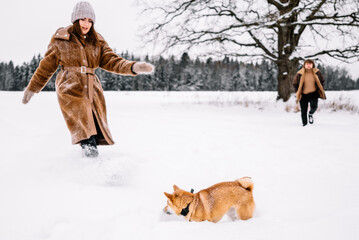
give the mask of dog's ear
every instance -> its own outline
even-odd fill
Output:
[[[178,186],[174,185],[173,186],[174,191],[180,190],[180,188]]]
[[[164,192],[165,196],[172,202],[173,198],[173,195],[168,193]]]

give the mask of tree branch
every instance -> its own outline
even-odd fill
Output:
[[[358,45],[356,46],[352,46],[342,50],[338,49],[324,50],[320,52],[317,52],[317,53],[305,56],[305,58],[312,58],[317,56],[326,55],[327,55],[333,58],[343,61],[346,59],[356,58],[359,57],[359,47]]]
[[[268,4],[270,4],[274,5],[277,9],[281,11],[284,10],[285,7],[280,3],[278,1],[274,0],[267,0]]]

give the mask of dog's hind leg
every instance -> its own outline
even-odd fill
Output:
[[[226,214],[232,221],[234,221],[238,219],[236,213],[236,211],[234,207],[233,207],[231,208],[230,208]]]

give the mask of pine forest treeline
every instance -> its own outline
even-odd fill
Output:
[[[199,58],[192,60],[187,53],[183,53],[179,60],[173,56],[167,59],[162,57],[154,59],[145,58],[144,61],[150,62],[156,66],[156,70],[154,74],[150,75],[141,75],[136,77],[115,75],[100,69],[96,69],[96,73],[99,77],[102,83],[104,90],[125,91],[134,91],[138,90],[143,91],[277,91],[277,70],[275,64],[265,61],[258,63],[244,63],[233,59],[225,58],[220,61],[215,61],[211,57],[202,62]],[[30,62],[15,66],[12,61],[0,63],[0,90],[11,91],[20,91],[24,90],[42,58],[41,55],[36,55]],[[326,80],[325,87],[326,90],[348,90],[359,89],[359,80],[354,81],[349,75],[346,69],[335,68],[327,66],[318,65]],[[55,91],[55,79],[57,74],[56,72],[43,90],[46,91]],[[121,56],[127,59],[138,60],[134,56],[127,53],[122,53]]]

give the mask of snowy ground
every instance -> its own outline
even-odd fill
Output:
[[[208,93],[106,92],[109,123],[116,145],[100,147],[100,159],[82,159],[80,148],[70,144],[71,140],[58,106],[55,93],[42,92],[34,97],[28,105],[21,105],[22,92],[0,92],[0,149],[0,240],[82,240],[145,239],[298,239],[359,239],[359,150],[358,146],[359,114],[340,110],[333,112],[320,100],[320,109],[315,116],[315,124],[302,128],[299,113],[284,111],[293,101],[287,103],[275,102],[275,92],[233,93]],[[226,217],[216,224],[208,222],[186,222],[180,217],[163,215],[162,210],[166,203],[164,191],[171,192],[173,183],[187,190],[194,188],[196,192],[218,182],[233,180],[243,176],[251,176],[255,182],[254,195],[257,206],[254,218],[247,221],[231,221]],[[348,101],[356,110],[359,105],[359,91],[347,92],[328,92],[328,101]]]

